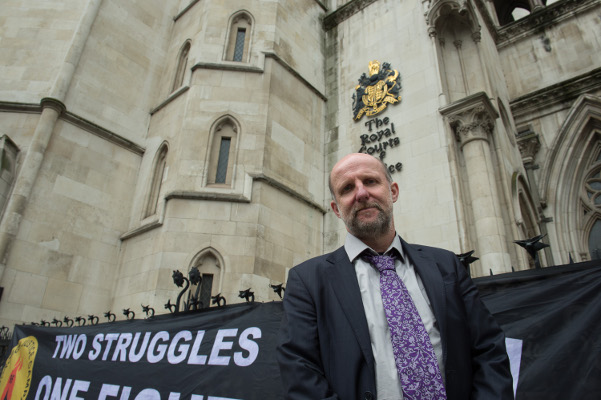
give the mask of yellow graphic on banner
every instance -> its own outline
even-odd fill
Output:
[[[37,338],[30,336],[20,340],[10,353],[0,377],[0,400],[25,400],[30,390],[34,362],[38,347]]]

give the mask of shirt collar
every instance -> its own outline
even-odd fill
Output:
[[[378,254],[367,245],[361,241],[361,240],[349,233],[347,233],[344,246],[346,252],[350,260],[354,263],[357,258],[366,250],[373,252],[374,254]],[[385,254],[389,252],[394,249],[398,252],[399,258],[403,263],[404,258],[404,254],[400,239],[396,233],[393,241],[387,250],[386,250]]]

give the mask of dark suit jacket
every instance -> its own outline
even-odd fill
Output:
[[[354,267],[342,247],[332,253],[309,260],[290,270],[283,303],[284,310],[277,355],[287,399],[339,399],[344,400],[377,399],[374,360],[367,323]],[[513,399],[512,381],[503,333],[479,298],[477,290],[460,262],[453,253],[441,249],[408,244],[401,239],[404,251],[413,264],[423,283],[435,315],[441,335],[447,396],[449,400],[473,400]]]

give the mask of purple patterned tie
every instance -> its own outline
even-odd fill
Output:
[[[388,256],[381,256],[366,255],[362,257],[380,271],[380,284],[382,299],[391,334],[392,347],[404,397],[408,400],[446,400],[446,393],[437,361],[429,336],[416,308],[405,285],[395,271],[395,258]]]

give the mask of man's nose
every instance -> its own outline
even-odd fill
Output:
[[[363,184],[359,183],[356,188],[356,200],[359,201],[364,201],[368,199],[369,197],[369,193]]]

